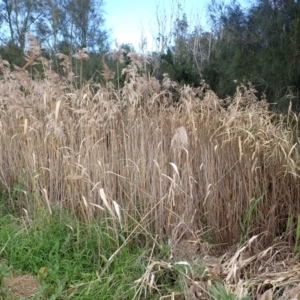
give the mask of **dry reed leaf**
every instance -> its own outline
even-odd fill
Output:
[[[205,206],[208,198],[211,192],[210,187],[211,189],[212,184],[210,184],[212,183],[208,184],[206,191],[205,197],[203,201],[203,206]],[[201,170],[201,166],[202,166],[201,164],[200,168]]]
[[[171,162],[172,163],[169,163],[173,168],[178,176],[179,177],[180,177],[177,165]]]
[[[43,188],[42,190],[44,195],[44,198],[46,202],[50,215],[52,215],[52,212],[48,196],[47,190]]]
[[[94,203],[90,203],[91,205],[101,210],[105,211],[105,207],[104,209],[103,207],[99,205]]]
[[[121,229],[123,229],[121,215],[120,208],[117,202],[115,201],[113,201],[113,204],[118,218],[120,225]]]
[[[28,125],[28,120],[27,117],[24,121],[24,134],[26,137],[27,133]]]
[[[154,159],[152,160],[159,171],[161,170],[160,167],[159,163]]]
[[[243,268],[258,257],[255,255],[245,260],[243,258],[243,254],[259,236],[255,235],[243,246],[237,250],[231,259],[223,264],[223,269],[225,274],[227,274],[226,279],[225,279],[227,283],[237,283],[239,280],[240,273],[242,268]]]
[[[69,180],[81,180],[85,177],[82,175],[78,175],[74,174],[76,175],[70,175],[66,176],[66,179]]]
[[[259,297],[259,300],[272,300],[273,298],[273,296],[272,289],[268,289],[265,293],[264,291],[264,294]]]
[[[230,287],[232,288],[232,292],[236,295],[237,299],[242,299],[247,296],[249,296],[249,287],[247,285],[247,281],[242,279],[240,279],[238,283],[234,286]]]
[[[105,206],[113,217],[116,217],[112,208],[109,204],[106,198],[105,192],[104,191],[102,187],[99,191],[100,192],[100,196]]]
[[[61,100],[58,100],[55,107],[55,122],[57,123],[59,111],[61,102]]]
[[[82,195],[82,199],[85,207],[88,208],[88,204],[85,197],[83,196]]]
[[[299,300],[300,296],[300,283],[299,283],[294,287],[286,287],[284,292],[283,295],[277,300],[287,300],[285,299],[292,300]]]
[[[136,285],[136,290],[137,290],[133,299],[135,299],[139,296],[141,296],[141,293],[144,292],[144,296],[146,299],[147,295],[147,292],[151,293],[152,291],[151,290],[153,289],[159,292],[159,288],[156,286],[155,279],[155,274],[159,272],[160,271],[162,272],[167,269],[172,271],[172,264],[162,261],[152,261],[147,267],[144,274],[143,273],[142,277],[134,281]]]

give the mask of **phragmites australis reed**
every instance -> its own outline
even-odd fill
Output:
[[[72,59],[86,60],[88,56],[84,49],[73,57],[57,54],[65,73],[63,78],[51,70],[51,63],[39,57],[33,62],[43,64],[46,75],[34,81],[25,69],[11,71],[8,62],[1,60],[0,67],[3,78],[0,82],[0,182],[10,193],[12,205],[19,210],[40,206],[38,195],[47,195],[47,203],[68,209],[88,221],[94,216],[101,216],[105,211],[99,192],[102,188],[105,193],[107,202],[113,206],[115,201],[122,212],[122,227],[133,220],[143,220],[145,229],[162,235],[169,234],[177,241],[186,236],[195,237],[197,232],[205,232],[214,243],[226,247],[239,241],[242,237],[265,233],[265,244],[275,236],[284,233],[287,241],[293,244],[300,210],[299,142],[297,133],[298,117],[290,112],[289,119],[293,118],[293,128],[287,128],[285,117],[273,114],[267,109],[265,99],[257,99],[254,88],[249,84],[238,87],[234,97],[223,100],[219,99],[204,82],[197,88],[176,84],[165,74],[162,82],[144,73],[144,57],[129,53],[130,62],[122,72],[126,78],[122,90],[115,90],[113,85],[105,86],[81,81],[81,87],[74,85],[72,65]],[[35,40],[29,36],[32,48],[28,51],[29,57],[42,56]],[[12,191],[17,184],[24,193],[12,196]],[[110,83],[114,74],[108,72],[107,66],[105,80]],[[120,62],[124,52],[120,48],[115,58]],[[119,219],[117,212],[113,215]]]

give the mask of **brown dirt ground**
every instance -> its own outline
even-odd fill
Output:
[[[19,299],[20,297],[25,298],[29,298],[33,296],[40,288],[40,284],[39,284],[34,276],[27,274],[25,275],[14,275],[3,279],[3,287],[8,290],[12,292],[13,299]]]

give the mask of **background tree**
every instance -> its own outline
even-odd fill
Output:
[[[109,32],[105,27],[103,15],[103,0],[15,0],[1,0],[1,16],[0,21],[3,20],[2,34],[3,38],[0,47],[0,53],[5,59],[18,66],[24,65],[24,61],[22,52],[26,52],[26,40],[25,33],[28,32],[35,35],[40,43],[45,49],[44,54],[54,62],[53,67],[56,71],[61,72],[60,62],[55,55],[58,51],[67,55],[71,58],[83,48],[88,48],[90,59],[83,62],[73,59],[73,70],[77,75],[80,70],[83,77],[87,79],[94,77],[101,62],[101,57],[104,52],[108,51],[109,47]],[[9,27],[9,31],[4,29]]]
[[[272,108],[284,111],[292,100],[294,110],[300,111],[299,98],[300,79],[299,56],[299,36],[300,1],[284,0],[273,1],[267,0],[259,0],[246,11],[235,1],[226,6],[213,1],[209,7],[214,27],[214,35],[216,42],[213,47],[211,58],[205,66],[203,74],[207,81],[220,97],[233,94],[235,90],[234,79],[238,83],[244,81],[251,81],[260,93],[266,93],[269,101],[277,104]]]
[[[39,0],[3,0],[0,7],[1,11],[1,16],[5,26],[2,27],[8,26],[9,30],[9,37],[4,34],[5,29],[2,28],[2,35],[11,41],[11,43],[18,46],[23,50],[25,46],[25,38],[24,33],[31,31],[39,20],[39,19],[43,18],[44,12],[44,5],[43,1]]]
[[[206,60],[210,59],[210,55],[212,47],[213,37],[211,33],[203,31],[202,27],[198,24],[191,25],[184,11],[184,7],[177,1],[173,1],[169,11],[173,12],[168,15],[164,14],[164,10],[157,9],[157,28],[160,29],[156,32],[157,36],[157,49],[155,53],[152,53],[152,61],[154,73],[155,76],[162,80],[164,73],[168,73],[171,79],[184,84],[200,85],[200,75],[202,72]],[[172,24],[169,26],[164,26],[167,24]]]

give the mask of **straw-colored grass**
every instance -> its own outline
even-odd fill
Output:
[[[147,228],[161,235],[167,234],[174,242],[184,237],[195,237],[195,232],[207,232],[213,242],[227,247],[239,241],[244,233],[242,224],[246,226],[248,236],[264,232],[268,241],[285,232],[289,240],[294,243],[299,209],[299,159],[298,137],[294,128],[285,126],[285,118],[269,113],[264,100],[258,102],[251,88],[240,87],[233,99],[227,99],[228,104],[218,99],[207,87],[194,89],[186,86],[179,88],[180,98],[176,106],[171,105],[173,94],[162,86],[159,91],[154,91],[151,84],[153,80],[131,72],[139,66],[133,63],[124,72],[130,74],[123,90],[114,92],[103,87],[86,86],[80,90],[75,90],[67,80],[58,80],[58,76],[44,63],[46,78],[42,80],[32,80],[31,74],[23,70],[10,72],[8,64],[2,61],[3,79],[0,84],[1,97],[0,140],[0,179],[3,186],[10,191],[12,204],[17,209],[45,206],[51,211],[51,205],[68,208],[88,221],[95,214],[100,215],[103,204],[100,193],[103,188],[109,202],[118,204],[127,215],[136,220],[141,220],[147,215]],[[24,193],[15,200],[11,193],[18,184]],[[260,199],[246,224],[245,219],[256,199]],[[297,129],[298,118],[290,113],[289,119]],[[288,218],[291,222],[286,233]]]
[[[139,230],[156,234],[161,238],[168,237],[170,248],[175,253],[182,240],[207,245],[208,241],[216,251],[228,250],[231,246],[259,236],[256,253],[269,246],[280,236],[295,253],[299,250],[300,226],[299,222],[300,204],[299,153],[298,118],[290,111],[288,116],[277,115],[270,112],[264,99],[258,100],[252,85],[239,87],[232,99],[219,100],[203,81],[201,88],[180,87],[165,75],[162,84],[142,72],[141,58],[137,55],[122,72],[125,76],[124,88],[115,91],[109,75],[106,85],[87,84],[78,91],[72,83],[73,75],[69,58],[59,54],[66,76],[62,79],[51,68],[50,62],[35,52],[26,56],[31,66],[38,62],[43,63],[44,75],[43,79],[23,68],[12,72],[8,62],[0,61],[2,76],[0,84],[0,184],[9,194],[10,204],[16,212],[22,214],[46,208],[51,219],[53,207],[62,211],[67,209],[87,222],[108,213],[113,221],[114,226],[121,228],[134,228],[132,234]],[[237,275],[230,273],[242,250],[221,268],[230,270],[227,277],[222,272],[225,282],[238,281]],[[147,282],[151,269],[159,264],[149,262],[149,274],[137,281],[137,285]],[[110,263],[121,248],[107,261]],[[144,289],[140,285],[138,294]],[[170,267],[161,263],[165,269]]]

